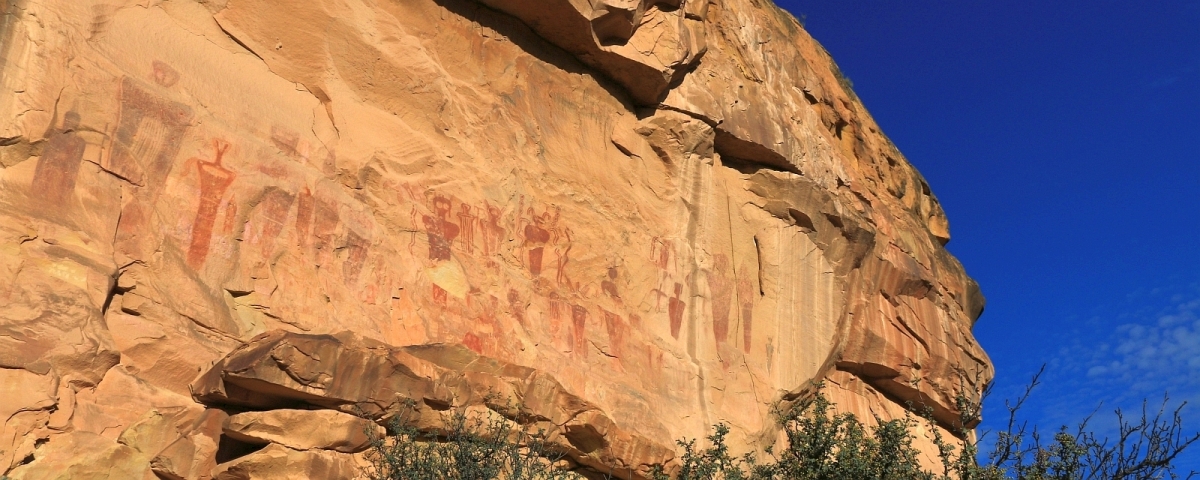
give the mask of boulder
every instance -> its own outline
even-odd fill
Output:
[[[276,443],[297,450],[323,449],[346,453],[357,453],[369,447],[371,438],[382,438],[385,433],[383,427],[355,416],[331,410],[310,410],[279,409],[263,412],[247,412],[230,416],[224,429],[224,434],[242,442],[259,444]]]
[[[350,455],[324,450],[294,450],[281,445],[273,444],[260,450],[218,466],[213,480],[281,480],[306,479],[351,480],[360,478],[358,466]]]

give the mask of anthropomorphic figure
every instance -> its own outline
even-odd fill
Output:
[[[489,257],[499,253],[501,243],[506,233],[505,229],[500,223],[502,219],[502,213],[500,208],[489,203],[485,202],[485,206],[487,218],[482,227],[484,256]]]
[[[458,236],[461,228],[456,224],[449,221],[449,217],[451,210],[451,201],[443,195],[435,195],[432,201],[433,216],[424,215],[422,221],[426,230],[429,247],[428,258],[435,263],[433,270],[435,277],[443,277],[454,269],[451,265],[444,268],[441,264],[450,260],[452,255],[451,248],[453,242]],[[435,281],[432,286],[432,296],[435,302],[441,305],[445,305],[447,300],[447,291]]]
[[[212,161],[194,158],[187,163],[195,163],[199,172],[200,192],[199,204],[192,228],[192,237],[188,252],[187,263],[194,268],[199,268],[204,262],[207,256],[217,213],[225,192],[232,183],[236,175],[222,165],[222,158],[231,145],[221,140],[213,139],[214,156]]]
[[[558,218],[558,212],[553,216],[547,211],[538,216],[531,207],[529,213],[532,219],[532,223],[526,224],[524,229],[525,245],[528,249],[529,270],[532,275],[537,276],[541,274],[545,245],[551,241],[551,231],[555,228]]]
[[[74,194],[76,180],[87,143],[76,131],[81,123],[79,114],[70,110],[64,116],[62,129],[50,135],[36,166],[31,187],[32,194],[44,199],[50,206],[59,207]]]
[[[562,234],[565,239],[564,245],[556,246],[557,260],[557,271],[556,280],[559,285],[564,286],[572,290],[578,290],[579,286],[573,283],[566,272],[566,267],[569,261],[569,255],[573,246],[572,239],[572,233],[570,228],[564,228]]]
[[[711,270],[708,274],[708,284],[712,299],[711,304],[713,332],[717,343],[722,343],[727,341],[729,331],[733,286],[729,278],[729,258],[724,254],[718,253],[713,256],[713,265]]]
[[[739,273],[738,292],[738,296],[741,306],[741,318],[743,330],[743,352],[749,353],[752,345],[753,315],[755,300],[759,295],[759,291],[755,287],[756,282],[751,275],[749,267],[743,265]]]
[[[669,315],[671,331],[673,337],[678,339],[682,324],[683,315],[687,304],[681,299],[682,295],[683,287],[681,283],[674,283],[674,296],[669,299],[668,311]]]
[[[618,272],[616,267],[609,267],[607,273],[607,278],[601,282],[601,290],[613,300],[621,304],[621,299],[618,291],[618,287],[616,283],[618,278]]]
[[[670,284],[671,270],[671,259],[674,248],[671,241],[657,237],[652,238],[650,260],[659,269],[659,276],[656,288],[651,291],[656,295],[655,304],[655,310],[661,313],[662,309],[661,303],[663,298],[670,298],[670,295],[666,293],[666,286]]]
[[[586,326],[586,322],[589,314],[586,308],[577,304],[571,305],[572,326],[573,348],[574,353],[583,357],[587,357]]]
[[[449,216],[451,209],[451,200],[441,195],[436,195],[432,201],[434,216],[424,215],[422,219],[426,230],[429,247],[429,259],[436,261],[444,261],[451,259],[451,245],[460,233],[460,226],[449,221]]]
[[[474,243],[474,229],[478,216],[473,213],[470,205],[464,203],[460,205],[460,211],[457,215],[460,220],[460,227],[462,235],[462,248],[469,254],[473,253]]]

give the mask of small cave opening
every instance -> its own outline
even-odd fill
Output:
[[[816,229],[811,217],[800,211],[789,207],[788,211],[789,215],[797,227],[806,230],[806,233],[815,231]]]
[[[593,33],[602,46],[614,46],[626,44],[632,36],[636,27],[634,20],[635,11],[624,9],[611,9],[590,21]]]
[[[216,463],[221,464],[246,456],[263,449],[269,444],[265,443],[259,444],[240,441],[222,433],[219,439],[218,448],[216,454]]]

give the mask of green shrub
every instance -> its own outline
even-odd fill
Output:
[[[786,448],[778,452],[768,449],[771,462],[760,463],[752,454],[736,459],[729,456],[724,440],[729,428],[723,424],[716,425],[715,433],[708,437],[709,447],[697,452],[694,441],[677,441],[683,451],[681,458],[682,467],[675,478],[682,480],[794,479],[801,480],[843,479],[882,480],[934,479],[939,478],[921,470],[911,431],[917,421],[910,417],[888,421],[876,418],[878,425],[868,429],[852,414],[832,414],[832,403],[819,391],[812,400],[779,416],[779,422],[787,441]],[[669,478],[661,467],[653,473],[654,480],[665,480]]]
[[[528,434],[498,414],[470,418],[460,410],[452,414],[444,432],[422,432],[408,423],[404,415],[395,416],[390,423],[387,436],[380,438],[371,433],[372,446],[366,454],[370,465],[366,474],[373,480],[488,480],[498,478],[517,480],[554,480],[577,479],[581,477],[555,465],[564,456],[547,442],[543,433]]]
[[[1200,438],[1200,434],[1184,435],[1180,413],[1184,404],[1168,411],[1166,398],[1156,411],[1143,404],[1142,414],[1131,421],[1118,409],[1119,433],[1113,441],[1088,430],[1089,416],[1072,431],[1062,426],[1049,442],[1035,429],[1027,430],[1027,424],[1017,421],[1017,413],[1038,384],[1039,373],[1016,402],[1006,402],[1009,417],[1006,430],[998,433],[987,455],[979,455],[977,442],[967,440],[957,447],[945,439],[938,428],[928,428],[932,438],[927,439],[937,447],[941,473],[923,470],[913,443],[917,439],[912,429],[922,420],[936,427],[928,411],[920,421],[909,416],[888,421],[875,417],[875,427],[867,427],[852,413],[833,414],[831,404],[819,387],[814,398],[778,416],[787,444],[780,453],[767,449],[772,461],[761,464],[750,454],[737,460],[729,456],[724,440],[729,427],[718,424],[705,449],[697,451],[694,441],[677,441],[683,452],[678,480],[737,480],[748,479],[849,480],[853,479],[906,480],[1134,480],[1195,478],[1195,471],[1182,478],[1171,463]],[[957,400],[962,425],[974,424],[980,408],[961,396]],[[668,479],[661,468],[655,471],[655,480]],[[972,438],[971,431],[957,431],[964,439]]]
[[[943,437],[927,410],[923,418],[875,419],[874,426],[865,426],[854,414],[834,412],[820,385],[813,398],[776,415],[785,440],[782,449],[767,449],[762,460],[751,454],[733,458],[725,442],[729,426],[717,424],[702,449],[695,440],[677,440],[681,455],[673,477],[678,480],[1107,480],[1192,479],[1196,471],[1181,477],[1172,464],[1200,435],[1183,433],[1182,404],[1170,411],[1167,397],[1156,411],[1143,404],[1141,416],[1130,419],[1117,409],[1119,427],[1116,439],[1103,438],[1088,428],[1089,416],[1073,429],[1062,427],[1049,439],[1016,418],[1038,382],[1040,371],[1017,400],[1005,403],[1009,418],[1005,430],[996,433],[987,454],[980,454],[976,441],[949,442]],[[369,454],[371,480],[527,479],[540,480],[582,478],[563,468],[563,453],[545,440],[545,434],[527,434],[499,416],[470,420],[462,413],[454,413],[444,434],[422,432],[396,417],[386,438],[375,438]],[[937,447],[941,473],[922,469],[913,431],[920,422],[928,422],[931,438],[925,438]],[[975,424],[981,408],[961,396],[957,400],[961,425]],[[653,480],[670,480],[666,466],[658,465],[651,474]],[[963,439],[974,438],[973,431],[954,432]]]

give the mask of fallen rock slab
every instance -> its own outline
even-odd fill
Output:
[[[273,444],[258,451],[218,466],[213,477],[214,480],[291,480],[302,479],[347,480],[359,478],[359,469],[350,455],[325,450],[294,450],[281,445]]]
[[[326,449],[342,452],[358,452],[367,446],[366,428],[380,432],[379,427],[343,412],[352,412],[384,424],[397,416],[426,431],[445,431],[451,409],[482,408],[536,432],[541,431],[577,463],[601,472],[622,471],[618,478],[644,478],[655,464],[671,464],[675,451],[663,441],[639,435],[628,423],[618,421],[590,403],[569,392],[552,377],[533,368],[517,366],[482,356],[462,346],[437,344],[392,348],[347,332],[331,335],[311,335],[274,331],[263,334],[223,358],[191,386],[197,400],[213,406],[269,408],[273,406],[318,407],[340,411],[281,408],[231,415],[224,428],[225,435],[242,443],[283,445],[295,450]]]
[[[384,428],[374,423],[349,414],[331,410],[310,410],[278,409],[264,412],[247,412],[230,416],[224,428],[224,434],[237,440],[248,443],[275,443],[297,450],[323,449],[346,453],[355,453],[365,450],[371,444],[368,432],[376,438],[381,438],[385,433]]]

